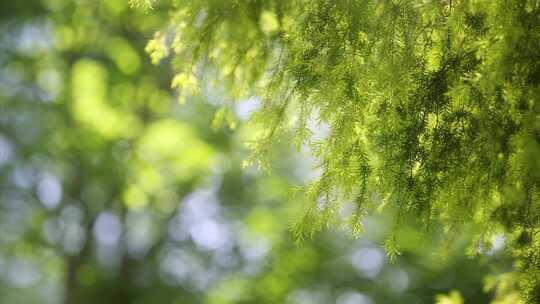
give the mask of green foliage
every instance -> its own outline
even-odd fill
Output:
[[[196,78],[213,81],[213,88],[224,90],[233,101],[250,96],[262,97],[261,107],[251,120],[254,125],[263,126],[252,146],[256,162],[264,167],[274,144],[281,134],[292,133],[298,146],[308,146],[320,162],[320,177],[305,187],[306,212],[295,227],[297,238],[302,239],[342,219],[340,209],[350,201],[356,208],[346,216],[354,232],[360,232],[363,215],[381,211],[391,214],[396,228],[405,217],[414,217],[426,230],[441,229],[447,241],[470,227],[476,236],[470,246],[470,255],[487,252],[494,234],[504,233],[508,247],[519,261],[518,271],[524,274],[519,286],[528,303],[536,303],[540,295],[540,173],[540,3],[532,0],[496,1],[324,1],[229,1],[172,1],[170,26],[149,43],[148,49],[155,61],[170,54],[179,78],[173,85],[190,94]],[[322,138],[313,137],[312,123],[330,126],[330,134]],[[399,253],[395,240],[387,241],[390,256]]]
[[[456,195],[468,197],[467,190],[445,193],[427,221],[426,213],[399,206],[400,200],[392,192],[393,183],[381,168],[385,160],[374,140],[384,135],[387,124],[398,132],[417,117],[408,109],[400,124],[378,120],[370,100],[384,96],[386,79],[404,80],[392,74],[392,63],[384,60],[378,67],[374,60],[386,58],[377,30],[387,28],[392,21],[378,16],[376,6],[395,6],[410,15],[410,21],[431,9],[436,16],[442,4],[375,3],[348,1],[260,1],[187,0],[130,2],[119,0],[37,0],[0,2],[0,303],[67,303],[165,303],[287,303],[291,304],[422,303],[462,300],[466,303],[520,303],[521,291],[535,288],[531,273],[535,262],[534,231],[515,225],[523,192],[506,189],[504,193],[489,191],[486,213],[476,212],[468,224],[469,210],[453,204]],[[510,162],[531,165],[527,172],[536,177],[537,150],[526,135],[513,140],[511,149],[523,148]],[[443,67],[441,43],[427,54],[421,74],[434,74]],[[307,178],[312,162],[306,153],[309,149],[318,159],[319,179]],[[492,202],[502,204],[511,194],[514,200],[493,217]],[[429,111],[425,128],[432,130],[442,119]],[[243,123],[246,107],[260,106],[249,124]],[[374,51],[369,57],[351,46],[352,39]],[[452,93],[469,99],[470,84]],[[248,166],[253,162],[272,170],[271,175]],[[368,77],[367,92],[359,89],[356,81]],[[246,160],[245,142],[256,152]],[[414,205],[414,198],[404,190],[407,205]],[[414,165],[412,171],[427,174],[424,167]],[[406,31],[407,22],[403,22],[396,35]],[[470,199],[473,210],[476,206],[478,194]],[[402,62],[402,75],[411,67]],[[520,93],[505,87],[508,96]],[[289,153],[292,145],[302,153]],[[173,97],[187,103],[180,107]],[[351,65],[353,74],[343,77]],[[342,100],[351,100],[343,110]],[[145,44],[153,57],[145,55]]]
[[[464,302],[459,292],[455,291],[451,291],[449,295],[448,296],[444,295],[438,295],[436,299],[436,304],[463,304]]]
[[[154,8],[151,6],[154,4],[155,0],[129,0],[129,5],[132,7],[137,8],[150,9]]]

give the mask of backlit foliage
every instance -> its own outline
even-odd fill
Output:
[[[260,109],[252,116],[252,123],[265,127],[252,144],[254,162],[266,168],[273,142],[282,134],[293,133],[296,147],[308,146],[320,162],[320,177],[302,190],[307,206],[294,231],[301,240],[331,224],[343,221],[341,208],[352,201],[354,207],[345,220],[356,234],[361,232],[363,214],[375,212],[393,213],[393,229],[397,231],[404,217],[413,217],[426,229],[440,229],[445,243],[465,229],[472,229],[476,236],[468,254],[488,253],[494,235],[504,235],[507,247],[517,258],[516,278],[523,297],[529,303],[540,302],[540,202],[540,3],[534,0],[478,1],[369,1],[362,0],[316,1],[289,0],[263,1],[186,0],[172,2],[170,26],[157,34],[147,47],[154,61],[170,56],[177,75],[173,82],[182,100],[197,92],[200,78],[213,82],[213,88],[223,90],[228,99],[238,100],[252,96],[261,97]],[[386,242],[386,248],[392,256],[399,254],[397,235]],[[328,136],[313,137],[313,123],[330,128]]]
[[[129,3],[131,7],[137,8],[152,9],[152,6],[154,2],[154,0],[129,0]]]

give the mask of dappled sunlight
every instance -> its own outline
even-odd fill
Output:
[[[185,1],[129,0],[107,1],[38,0],[0,2],[0,35],[0,303],[91,304],[231,304],[268,303],[305,304],[464,303],[535,304],[538,297],[538,181],[540,177],[538,101],[540,7],[532,1],[491,2],[487,1],[287,1]]]
[[[132,137],[137,134],[139,122],[137,118],[129,113],[122,113],[110,106],[108,102],[107,72],[99,63],[85,59],[76,63],[73,68],[72,74],[72,92],[74,101],[73,108],[74,116],[82,122],[98,132],[106,138]]]

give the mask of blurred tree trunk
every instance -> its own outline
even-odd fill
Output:
[[[91,211],[82,203],[79,207],[83,214],[82,224],[84,228],[86,238],[82,247],[78,253],[72,254],[67,253],[63,256],[66,262],[63,304],[76,304],[81,303],[81,290],[78,276],[78,272],[80,268],[85,262],[90,252],[90,247],[93,223],[96,217],[91,215]],[[77,169],[73,180],[69,187],[67,200],[79,202],[82,196],[83,186],[85,182],[84,170],[84,159],[80,157],[75,148],[70,154],[75,156],[72,163]],[[70,113],[69,104],[65,108],[65,118],[68,124],[74,127],[77,126]]]
[[[73,304],[78,303],[79,289],[77,278],[77,271],[81,265],[82,259],[78,256],[67,257],[67,268],[65,280],[64,300],[63,303],[66,304]]]

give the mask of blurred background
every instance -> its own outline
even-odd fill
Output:
[[[503,249],[504,238],[497,239],[483,258],[463,256],[468,236],[449,241],[446,248],[433,248],[430,241],[440,237],[436,229],[426,235],[409,226],[405,220],[399,228],[402,254],[391,263],[382,246],[391,226],[383,216],[375,215],[365,219],[366,233],[357,240],[345,229],[334,227],[298,245],[289,230],[302,206],[290,191],[293,186],[302,185],[315,175],[314,162],[308,155],[292,151],[285,140],[276,146],[276,161],[272,172],[262,172],[240,166],[247,154],[244,143],[255,130],[242,124],[257,104],[256,99],[240,101],[227,116],[230,126],[211,124],[222,100],[219,93],[203,91],[184,105],[179,105],[170,86],[172,72],[166,60],[156,67],[144,51],[146,43],[168,18],[165,5],[150,12],[129,8],[127,0],[31,0],[0,2],[0,303],[191,303],[296,303],[300,304],[451,303],[487,303],[493,296],[483,288],[485,275],[503,272],[511,265]]]

